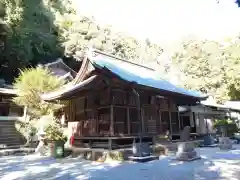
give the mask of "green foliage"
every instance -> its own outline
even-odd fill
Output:
[[[214,128],[216,128],[218,126],[222,126],[226,125],[231,124],[231,121],[228,119],[221,119],[219,120],[215,120],[214,124]]]
[[[64,80],[58,78],[54,76],[46,69],[40,68],[42,67],[36,67],[38,68],[34,68],[26,69],[20,72],[20,76],[16,79],[14,84],[14,88],[17,89],[18,95],[18,96],[13,99],[15,103],[21,106],[26,106],[34,116],[39,117],[46,115],[51,114],[53,110],[57,109],[61,107],[61,105],[46,102],[41,100],[41,94],[49,92],[59,88],[64,85]]]
[[[181,75],[184,76],[183,85],[188,88],[198,90],[213,96],[220,102],[227,100],[240,100],[240,75],[239,71],[240,67],[240,61],[239,57],[240,44],[239,46],[240,41],[239,37],[222,42],[218,42],[205,40],[192,40],[184,42],[183,41],[182,48],[173,56],[173,60],[176,65],[181,68]]]
[[[16,121],[15,126],[18,132],[19,132],[27,139],[28,139],[33,136],[36,135],[37,131],[37,130],[32,122],[26,122]]]
[[[113,160],[114,161],[118,161],[123,162],[124,160],[124,154],[123,153],[125,152],[115,151],[110,151],[112,152],[108,152],[106,155],[106,160],[109,161]]]
[[[133,60],[139,63],[148,63],[155,62],[162,51],[160,46],[153,43],[148,39],[141,41],[125,34],[113,31],[111,27],[99,24],[94,18],[84,16],[81,12],[76,11],[70,0],[0,0],[0,19],[2,19],[0,26],[0,77],[10,81],[19,74],[19,69],[33,66],[64,54],[69,57],[79,59],[84,48],[90,46],[127,59]],[[239,58],[240,40],[238,37],[221,42],[194,39],[183,42],[181,47],[173,56],[173,63],[170,68],[176,66],[172,71],[158,73],[164,78],[173,78],[165,74],[169,73],[173,73],[178,76],[182,83],[186,88],[198,90],[206,93],[215,97],[219,102],[227,100],[240,100],[240,62]],[[180,73],[175,73],[177,72],[180,68]]]
[[[119,33],[112,31],[110,27],[105,27],[98,24],[94,18],[88,18],[88,17],[71,14],[72,15],[65,16],[61,19],[56,22],[60,28],[62,32],[60,33],[62,38],[63,44],[65,48],[65,56],[72,56],[77,58],[84,48],[90,46],[97,49],[102,50],[106,52],[120,57],[138,61],[144,59],[148,61],[155,61],[160,53],[161,49],[158,45],[151,43],[149,40],[145,42],[138,41],[138,40],[125,34]]]
[[[49,2],[57,2],[50,0],[14,0],[16,1],[8,0],[0,0],[1,4],[3,4],[4,10],[3,16],[4,21],[8,26],[10,30],[5,34],[4,38],[4,51],[0,55],[0,63],[5,66],[0,67],[0,76],[1,76],[8,80],[12,80],[13,76],[17,76],[19,68],[24,68],[30,65],[35,65],[40,62],[48,58],[54,58],[61,55],[61,49],[59,44],[58,35],[58,30],[54,24],[54,15],[51,9],[55,4]]]
[[[217,119],[219,120],[215,120],[214,124],[214,128],[219,129],[220,132],[222,127],[223,128],[225,129],[228,136],[231,136],[239,130],[235,121],[230,119]]]
[[[32,66],[63,55],[64,54],[71,57],[77,58],[78,56],[76,52],[80,52],[87,46],[91,46],[118,56],[130,59],[142,59],[155,60],[161,48],[149,41],[145,42],[141,42],[131,37],[112,31],[110,27],[99,25],[94,19],[79,15],[79,12],[76,12],[70,0],[0,0],[0,16],[3,20],[5,25],[0,24],[0,35],[3,34],[0,38],[0,77],[10,81],[19,74],[18,68],[22,69],[26,67]]]
[[[62,129],[60,125],[56,123],[55,123],[48,125],[45,130],[47,140],[54,141],[61,140],[66,141],[66,136],[64,134]]]

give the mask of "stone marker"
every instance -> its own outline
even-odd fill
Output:
[[[160,157],[152,155],[152,151],[148,143],[141,142],[143,143],[135,143],[133,144],[133,148],[132,150],[133,156],[130,156],[129,159],[136,162],[146,162],[158,159]]]
[[[215,144],[214,138],[209,134],[205,135],[203,139],[204,141],[204,145],[208,146],[214,144]]]
[[[188,126],[184,127],[184,128],[180,135],[180,141],[189,141],[190,139],[190,135],[191,127]]]
[[[178,146],[178,150],[176,154],[176,160],[185,161],[191,161],[196,160],[201,158],[198,155],[197,157],[197,153],[194,148],[195,148],[195,146],[193,142],[180,142]]]
[[[45,156],[47,152],[46,144],[45,139],[45,133],[42,129],[38,134],[39,134],[39,143],[36,149],[35,148],[35,153],[39,154],[43,156]]]
[[[199,155],[198,157],[197,154],[197,153],[194,148],[195,148],[194,142],[187,142],[185,141],[189,141],[190,137],[190,132],[191,128],[188,126],[186,126],[183,130],[180,137],[181,141],[184,141],[178,144],[178,149],[176,155],[176,160],[185,161],[190,161],[200,159]]]
[[[229,150],[233,149],[232,144],[232,142],[229,137],[219,137],[219,148],[222,150]]]
[[[151,156],[149,155],[153,152],[152,151],[148,143],[134,143],[133,146],[133,156],[140,157]]]
[[[201,142],[200,147],[216,147],[219,145],[215,143],[215,141],[214,137],[210,134],[206,134],[203,138],[203,142]]]

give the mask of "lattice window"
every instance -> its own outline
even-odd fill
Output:
[[[162,113],[161,111],[161,115],[162,129],[163,134],[164,133],[168,130],[170,131],[170,121],[169,112],[167,111],[163,111]]]
[[[127,124],[127,108],[123,107],[114,107],[114,130],[115,134],[127,134],[128,129]]]
[[[140,129],[139,128],[139,122],[140,124],[139,120],[140,122],[138,115],[138,110],[135,108],[130,108],[129,111],[130,120],[131,124],[131,132],[132,134],[136,134],[139,133]]]
[[[127,97],[125,92],[124,92],[120,90],[113,90],[112,93],[112,103],[116,105],[123,105],[127,104],[127,100],[126,96]]]
[[[110,109],[108,108],[101,108],[103,109],[99,109],[98,112],[98,130],[100,135],[107,136],[111,133],[109,133],[110,127]]]
[[[167,99],[159,99],[159,108],[162,110],[168,110],[169,108],[169,104]]]

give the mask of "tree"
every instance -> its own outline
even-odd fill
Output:
[[[0,53],[0,76],[10,82],[17,76],[19,72],[18,70],[26,67],[34,66],[38,63],[63,55],[58,37],[58,28],[54,25],[55,17],[55,13],[62,11],[62,7],[60,1],[56,1],[48,0],[45,1],[41,0],[14,0],[16,1],[8,0],[0,0],[1,4],[3,4],[3,11],[4,9],[3,17],[4,23],[9,27],[9,31],[6,33],[4,51]]]
[[[174,54],[173,59],[175,64],[182,68],[180,70],[184,78],[182,84],[188,88],[198,90],[208,94],[214,96],[219,102],[227,100],[240,100],[240,76],[239,72],[240,66],[240,62],[239,55],[240,47],[239,43],[240,41],[239,37],[230,39],[223,42],[219,42],[206,40],[194,40],[186,41],[182,43],[182,47],[179,51]]]
[[[59,56],[65,55],[71,58],[67,59],[79,58],[76,52],[79,52],[87,46],[91,46],[98,49],[103,50],[111,54],[139,62],[148,61],[155,61],[161,49],[158,45],[152,43],[148,40],[146,41],[140,41],[132,37],[125,34],[113,31],[111,27],[99,24],[94,18],[85,16],[80,12],[76,12],[74,7],[71,3],[71,0],[14,0],[0,0],[3,5],[3,13],[0,12],[3,18],[4,22],[9,28],[9,30],[4,37],[4,51],[0,53],[0,78],[3,78],[9,82],[12,82],[13,78],[18,76],[19,68],[32,67],[39,63],[47,62]]]
[[[46,69],[40,68],[42,67],[39,67],[35,68],[25,69],[22,71],[20,71],[20,76],[15,80],[14,87],[17,91],[18,92],[18,96],[13,99],[14,102],[19,105],[28,107],[30,113],[34,116],[38,118],[42,116],[51,114],[56,109],[61,107],[61,105],[42,101],[41,96],[41,94],[49,92],[57,89],[63,86],[64,85],[64,81],[54,76]]]
[[[160,53],[161,51],[161,47],[149,41],[140,41],[132,37],[125,34],[112,31],[111,27],[105,26],[98,24],[95,19],[83,16],[79,17],[78,15],[70,14],[56,20],[58,25],[58,26],[61,31],[61,39],[63,43],[65,50],[65,55],[68,56],[78,58],[78,53],[82,51],[86,47],[90,46],[114,55],[131,60],[138,61],[145,58],[145,61],[155,61]]]

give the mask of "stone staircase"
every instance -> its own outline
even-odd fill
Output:
[[[13,146],[19,146],[24,145],[26,141],[24,137],[18,132],[15,126],[15,120],[0,120],[0,148],[5,148]]]

